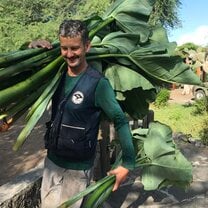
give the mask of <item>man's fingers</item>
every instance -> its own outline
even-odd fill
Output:
[[[119,186],[119,183],[116,181],[112,190],[113,192],[117,190]]]
[[[32,41],[28,46],[30,48],[41,48],[39,47],[44,48],[51,49],[52,47],[51,43],[45,40],[34,40],[36,41]]]
[[[121,183],[125,180],[128,174],[129,170],[121,166],[117,167],[117,168],[112,170],[108,172],[108,175],[114,175],[116,176],[116,180],[113,188],[112,191],[116,191],[119,187]]]

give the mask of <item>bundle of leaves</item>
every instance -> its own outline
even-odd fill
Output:
[[[149,0],[117,0],[102,17],[95,15],[85,20],[90,32],[90,37],[92,41],[92,47],[87,56],[88,61],[104,74],[109,80],[116,93],[116,97],[124,111],[128,113],[132,118],[137,119],[143,118],[148,113],[149,104],[155,100],[158,86],[165,82],[174,82],[186,84],[202,84],[199,79],[175,52],[176,44],[168,41],[167,35],[165,29],[161,26],[149,27],[148,21],[154,2]],[[18,138],[16,143],[14,149],[18,149],[23,143],[43,113],[53,93],[62,74],[64,61],[57,53],[59,47],[58,42],[53,49],[54,53],[40,49],[36,49],[36,54],[29,49],[19,52],[19,51],[0,55],[0,75],[1,79],[0,88],[0,105],[1,113],[0,118],[5,119],[18,115],[22,115],[22,110],[27,111],[33,105],[32,110],[27,117],[27,124]],[[56,81],[52,81],[55,77]],[[49,84],[53,82],[57,84]],[[61,71],[58,70],[61,66]],[[48,84],[49,86],[45,89]]]

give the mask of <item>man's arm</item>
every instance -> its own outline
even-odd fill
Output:
[[[113,188],[113,191],[117,190],[119,186],[126,178],[129,172],[129,170],[133,170],[135,163],[135,156],[134,149],[132,141],[132,137],[127,119],[121,108],[117,101],[116,101],[114,92],[108,80],[104,78],[102,79],[101,79],[97,86],[95,96],[96,94],[96,106],[101,107],[102,109],[105,113],[114,123],[114,125],[118,135],[122,150],[122,165],[108,172],[110,173],[107,174],[112,174],[116,176],[116,181]]]

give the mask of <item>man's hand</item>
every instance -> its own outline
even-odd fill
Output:
[[[44,40],[38,39],[40,40],[35,40],[31,42],[28,46],[30,48],[44,48],[51,49],[52,47],[51,43],[49,41],[45,40]]]
[[[121,183],[126,180],[127,174],[128,176],[129,171],[128,169],[123,167],[124,166],[118,166],[117,168],[112,170],[107,173],[110,175],[115,175],[116,177],[116,181],[115,183],[112,191],[116,191]]]

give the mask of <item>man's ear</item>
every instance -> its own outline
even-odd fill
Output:
[[[85,46],[86,48],[86,52],[88,52],[90,50],[91,46],[91,42],[89,41],[88,40]]]

